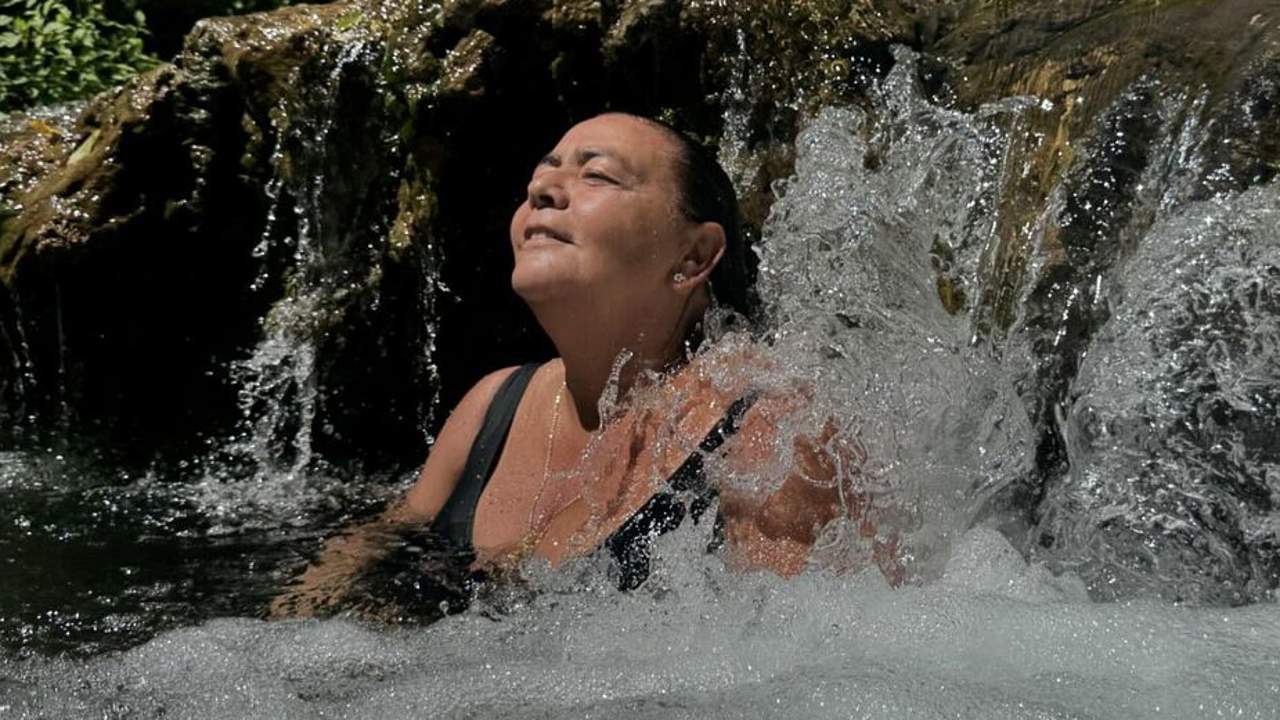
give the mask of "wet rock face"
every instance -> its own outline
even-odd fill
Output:
[[[877,0],[729,3],[665,0],[448,0],[358,0],[201,22],[172,64],[91,102],[73,121],[12,117],[2,132],[0,231],[0,390],[6,427],[20,427],[30,415],[106,429],[147,452],[185,438],[230,432],[246,409],[232,366],[252,359],[263,335],[305,340],[314,363],[293,381],[316,389],[314,443],[318,452],[409,465],[422,455],[423,437],[481,373],[552,351],[508,286],[507,222],[535,161],[571,123],[610,108],[660,116],[719,146],[741,188],[748,224],[758,227],[770,211],[775,181],[791,174],[795,132],[822,105],[869,104],[867,91],[892,66],[895,43],[921,51],[919,81],[936,101],[968,109],[995,98],[1024,93],[1052,102],[1021,117],[1011,163],[1026,167],[1003,192],[979,281],[938,272],[939,298],[951,312],[970,312],[980,333],[995,340],[1025,336],[1036,360],[1023,377],[1023,397],[1043,432],[1038,477],[1017,501],[1029,506],[1066,461],[1054,417],[1108,308],[1089,289],[1121,263],[1162,205],[1270,182],[1276,176],[1280,119],[1276,82],[1280,19],[1265,0],[1229,3],[1059,2],[1008,3]],[[1170,160],[1187,132],[1203,150],[1194,169]]]
[[[245,359],[264,325],[296,324],[284,334],[314,342],[316,387],[326,422],[316,439],[334,453],[417,458],[435,394],[449,407],[483,370],[551,351],[507,285],[506,225],[535,161],[571,123],[609,109],[665,116],[712,142],[723,132],[723,108],[736,67],[752,63],[744,42],[764,44],[779,22],[822,35],[823,48],[867,40],[874,48],[850,55],[810,82],[797,73],[808,36],[794,35],[788,53],[769,60],[767,94],[737,101],[749,123],[745,207],[758,226],[769,209],[769,183],[790,171],[789,141],[805,106],[851,98],[885,61],[885,42],[904,40],[877,15],[852,10],[824,20],[821,10],[765,3],[757,17],[713,6],[667,2],[367,2],[286,8],[268,15],[208,20],[198,24],[173,64],[93,102],[36,158],[42,120],[16,118],[5,152],[31,160],[4,185],[7,214],[0,242],[0,274],[7,288],[3,314],[12,366],[4,368],[5,423],[13,428],[32,416],[105,426],[147,448],[228,428],[245,408],[227,368]],[[306,320],[266,309],[297,294],[319,304]],[[423,344],[451,349],[424,358]],[[314,250],[328,258],[323,262],[298,259]],[[424,316],[439,320],[424,332]]]
[[[242,241],[260,222],[260,178],[244,171],[232,149],[245,141],[235,113],[210,113],[208,107],[236,107],[239,98],[228,83],[192,83],[172,68],[163,68],[86,107],[74,126],[59,128],[46,152],[48,170],[5,197],[11,210],[0,234],[1,278],[6,288],[4,312],[5,338],[20,374],[4,377],[5,414],[47,417],[69,414],[121,424],[130,431],[152,422],[181,424],[207,407],[216,414],[220,389],[218,364],[252,336],[254,307],[233,284],[248,277],[247,253]]]

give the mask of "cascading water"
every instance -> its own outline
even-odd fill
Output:
[[[1104,191],[1097,201],[1088,184],[1078,192],[1085,198],[1058,216],[1059,226],[1103,230],[1108,219],[1121,223],[1118,244],[1087,262],[1086,282],[1071,291],[1105,320],[1081,361],[1056,418],[1069,465],[1064,477],[1050,480],[1030,549],[1034,557],[1081,575],[1096,598],[1112,599],[1151,595],[1198,603],[1242,603],[1271,597],[1280,571],[1276,508],[1278,494],[1276,409],[1280,375],[1277,317],[1280,190],[1273,181],[1242,192],[1230,168],[1210,144],[1212,123],[1204,119],[1207,97],[1165,96],[1143,118],[1125,109],[1130,102],[1160,89],[1140,86],[1123,99],[1111,133],[1096,139],[1093,151],[1101,155],[1123,152],[1126,124],[1145,124],[1154,137],[1146,153],[1153,159],[1133,185],[1128,214],[1117,212],[1114,195],[1123,167],[1090,177],[1089,184]],[[1042,264],[1055,251],[1041,245]]]
[[[358,40],[342,46],[317,94],[309,99],[316,107],[306,114],[281,107],[273,120],[279,138],[271,160],[277,174],[269,186],[272,204],[263,237],[254,253],[263,264],[254,285],[257,289],[271,282],[271,260],[283,261],[281,284],[285,293],[263,320],[263,338],[248,358],[236,366],[246,436],[235,448],[253,459],[258,473],[304,474],[313,459],[312,436],[316,419],[317,394],[316,357],[320,336],[329,331],[343,294],[357,290],[363,278],[351,276],[362,269],[353,262],[349,228],[334,226],[331,191],[326,188],[326,175],[340,151],[341,139],[332,136],[343,75],[354,67],[368,67],[372,48]],[[286,199],[294,219],[292,236],[276,237],[278,216]],[[274,257],[274,245],[288,253],[286,258]],[[286,146],[289,150],[289,168],[284,168]]]
[[[403,489],[397,478],[362,475],[359,481],[320,460],[313,439],[331,430],[323,413],[323,370],[336,327],[357,311],[377,311],[382,252],[388,227],[385,168],[398,150],[394,131],[353,111],[366,96],[383,49],[354,26],[314,63],[297,68],[292,80],[319,90],[272,108],[270,203],[267,222],[254,254],[260,270],[245,291],[278,298],[261,321],[262,338],[233,369],[243,420],[235,434],[209,438],[209,454],[138,472],[59,448],[0,453],[0,490],[4,490],[0,544],[8,565],[0,574],[0,639],[7,650],[89,654],[131,646],[163,630],[213,616],[258,614],[311,541],[331,533]],[[21,311],[16,305],[10,343],[18,369],[29,369]],[[35,379],[26,371],[6,394],[19,403]],[[352,154],[351,126],[356,123],[373,152]],[[439,272],[433,247],[417,248],[424,272]],[[417,300],[429,318],[436,287],[429,279]]]
[[[215,443],[208,474],[187,496],[210,523],[209,533],[235,532],[245,527],[271,528],[283,523],[306,525],[316,512],[349,512],[392,490],[358,489],[314,451],[315,438],[324,432],[322,372],[326,343],[341,334],[339,328],[362,303],[376,311],[381,274],[380,259],[390,223],[381,193],[397,179],[393,177],[361,178],[369,166],[382,174],[399,152],[397,136],[375,115],[356,131],[369,134],[378,157],[352,158],[347,120],[351,78],[378,67],[385,49],[356,25],[338,43],[319,69],[300,67],[292,80],[319,86],[300,101],[282,103],[270,114],[276,137],[271,162],[275,175],[267,184],[268,208],[263,234],[252,255],[261,263],[251,290],[282,293],[261,321],[262,337],[246,358],[234,364],[231,375],[238,385],[241,424],[237,437]],[[424,285],[422,303],[429,318],[436,289],[432,277]],[[433,326],[428,321],[423,351],[427,363],[433,350]],[[438,258],[426,257],[420,264],[425,273],[438,273]],[[319,83],[299,77],[304,70],[319,75]]]
[[[917,90],[912,55],[902,51],[869,108],[827,108],[799,134],[795,173],[780,191],[761,244],[761,291],[770,312],[770,368],[754,380],[811,394],[812,407],[787,420],[783,440],[831,421],[867,451],[859,479],[879,509],[877,535],[897,535],[914,580],[891,590],[877,571],[828,572],[865,564],[870,537],[836,525],[822,540],[814,571],[789,581],[731,571],[705,549],[709,527],[689,525],[659,540],[655,573],[641,591],[613,591],[604,558],[588,557],[554,570],[531,563],[525,584],[496,588],[465,613],[424,628],[364,627],[348,620],[273,623],[229,618],[170,632],[127,652],[83,660],[31,657],[0,660],[0,708],[21,717],[113,716],[432,717],[898,717],[903,718],[1274,717],[1280,696],[1280,612],[1269,602],[1232,610],[1142,601],[1102,604],[1090,600],[1144,567],[1150,578],[1114,591],[1127,597],[1167,580],[1180,597],[1228,601],[1265,583],[1274,535],[1276,339],[1276,187],[1159,205],[1132,253],[1096,286],[1114,310],[1083,363],[1062,423],[1071,470],[1051,486],[1034,538],[1052,565],[1030,564],[994,526],[1013,523],[992,500],[1032,473],[1037,424],[1014,388],[1037,369],[1028,317],[998,335],[978,298],[989,293],[999,194],[1027,169],[1010,160],[1021,116],[1037,104],[1016,98],[964,113],[935,106]],[[724,484],[777,483],[780,466],[740,475],[711,463],[708,470]],[[31,477],[38,470],[0,459],[0,476]],[[290,364],[281,399],[306,385]],[[280,476],[315,472],[293,454]],[[1041,217],[1068,206],[1059,187]],[[1027,272],[1048,264],[1046,245]],[[1204,558],[1227,558],[1206,576]]]
[[[5,415],[12,426],[21,427],[29,421],[28,396],[35,386],[35,376],[30,349],[26,336],[21,308],[16,299],[9,292],[14,318],[11,331],[5,323],[0,323],[0,337],[11,351],[11,361],[15,370],[15,380],[11,388],[7,388],[6,407]]]

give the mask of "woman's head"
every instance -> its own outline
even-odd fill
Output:
[[[663,123],[624,114],[605,114],[573,126],[533,172],[526,199],[516,208],[511,225],[511,239],[516,258],[512,286],[535,310],[572,307],[578,317],[609,323],[652,324],[638,330],[656,334],[676,320],[688,326],[702,316],[710,279],[718,299],[744,314],[750,311],[749,282],[739,228],[736,199],[727,176],[707,151]]]
[[[748,319],[754,318],[755,302],[751,268],[747,261],[747,248],[742,232],[738,202],[732,182],[715,157],[707,148],[669,125],[653,119],[643,119],[663,130],[676,146],[675,171],[681,211],[691,223],[711,222],[721,225],[725,236],[724,253],[709,277],[712,295],[720,302]]]

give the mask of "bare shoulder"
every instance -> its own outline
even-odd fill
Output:
[[[394,511],[399,520],[425,520],[434,518],[455,488],[465,464],[466,458],[483,422],[487,410],[501,385],[517,368],[513,366],[490,373],[481,379],[468,391],[451,412],[429,453],[419,477],[402,502]]]
[[[436,441],[431,450],[433,455],[441,451],[450,452],[460,446],[464,455],[471,445],[487,411],[501,384],[517,370],[518,366],[511,366],[490,373],[482,378],[468,391],[451,412]]]
[[[731,402],[752,392],[758,378],[770,365],[768,358],[747,338],[729,338],[701,351],[687,364],[668,377],[662,385],[663,391],[672,399],[687,399],[725,401]]]
[[[455,407],[445,425],[446,429],[456,420],[461,421],[471,417],[478,421],[484,414],[500,386],[513,372],[517,370],[519,366],[511,366],[490,373],[476,382]],[[441,439],[445,436],[442,430]]]
[[[794,428],[798,424],[804,426],[804,419],[812,409],[813,395],[810,389],[802,385],[776,385],[764,388],[753,388],[753,402],[739,423],[735,442],[728,446],[727,453],[730,466],[739,472],[744,472],[751,468],[772,467],[771,462],[779,458],[790,444],[782,436],[786,427]]]

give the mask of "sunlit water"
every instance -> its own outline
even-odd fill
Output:
[[[1030,474],[1037,429],[1013,388],[1030,364],[1018,328],[996,340],[979,330],[983,253],[991,240],[998,194],[1009,175],[1009,135],[1035,103],[1015,98],[968,114],[936,108],[913,89],[909,55],[901,54],[871,114],[852,109],[826,109],[799,136],[797,164],[765,229],[760,269],[775,367],[754,380],[813,393],[813,406],[786,421],[784,438],[831,420],[868,452],[859,479],[880,510],[878,532],[899,537],[912,582],[892,590],[877,571],[827,572],[857,564],[875,539],[836,524],[820,541],[812,571],[794,580],[729,571],[719,556],[706,553],[706,523],[660,538],[654,576],[637,592],[618,593],[604,557],[586,558],[554,571],[533,563],[520,581],[482,590],[468,610],[430,625],[389,626],[347,619],[266,622],[252,618],[322,536],[402,490],[409,478],[354,479],[313,462],[264,469],[236,482],[202,466],[189,470],[200,482],[96,475],[51,452],[0,456],[0,527],[5,559],[0,628],[8,653],[0,662],[0,717],[609,717],[1174,718],[1280,716],[1280,609],[1265,599],[1275,542],[1277,342],[1277,188],[1162,204],[1132,257],[1098,285],[1114,308],[1073,387],[1073,403],[1059,414],[1072,468],[1049,492],[1032,563],[993,527],[1010,521],[990,508],[1001,491]],[[777,466],[738,476],[711,462],[711,474],[725,484],[776,484],[788,455],[784,442]],[[939,262],[965,291],[949,312],[938,297]],[[1219,602],[1263,600],[1243,607],[1175,604],[1168,597]],[[1205,488],[1205,466],[1226,484]]]

